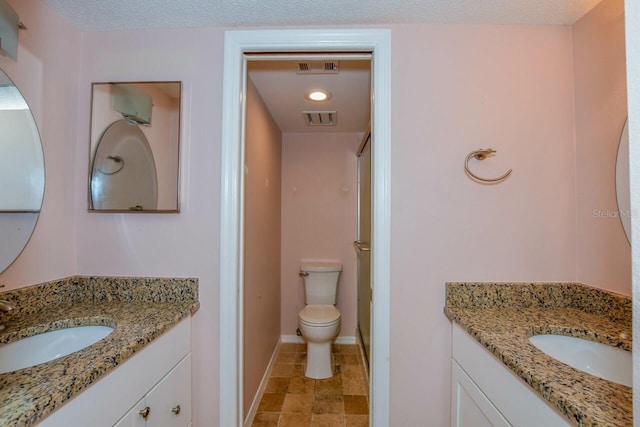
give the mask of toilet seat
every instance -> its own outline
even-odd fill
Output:
[[[299,313],[299,321],[304,324],[310,326],[329,326],[340,322],[341,315],[339,310],[338,310],[332,305],[306,305]]]

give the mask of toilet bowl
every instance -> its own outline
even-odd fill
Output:
[[[314,379],[324,379],[333,377],[333,368],[332,347],[333,339],[338,335],[340,328],[341,314],[333,305],[323,304],[311,305],[307,305],[299,312],[298,319],[298,325],[301,333],[307,344],[307,354],[305,370],[305,376]]]
[[[302,262],[299,275],[304,278],[305,294],[305,307],[298,313],[298,325],[302,336],[307,344],[307,359],[305,369],[305,376],[314,379],[325,379],[333,376],[332,345],[333,339],[337,336],[340,329],[340,311],[335,307],[338,281],[342,266],[339,262],[325,261],[318,261],[314,262]]]

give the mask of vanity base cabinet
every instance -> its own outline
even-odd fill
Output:
[[[539,396],[525,383],[505,366],[479,343],[456,324],[453,324],[452,341],[452,351],[453,355],[452,366],[451,425],[457,427],[497,426],[538,427],[563,427],[571,425],[567,419]]]
[[[124,415],[133,411],[132,407],[147,397],[160,396],[177,387],[182,400],[180,416],[173,419],[180,419],[180,424],[141,424],[141,426],[174,426],[187,427],[191,421],[191,359],[190,355],[191,335],[191,321],[188,317],[152,342],[136,355],[132,357],[46,418],[37,426],[42,427],[64,427],[77,426],[110,427],[121,421]],[[140,424],[123,424],[124,427],[137,426]]]
[[[507,427],[511,425],[506,421],[502,415],[455,361],[454,359],[452,362],[452,402],[451,425],[457,427]]]
[[[191,419],[191,401],[190,397],[191,383],[191,355],[188,355],[170,372],[119,421],[113,427],[188,427]]]

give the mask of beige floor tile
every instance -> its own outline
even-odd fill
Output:
[[[267,385],[265,389],[265,393],[287,393],[291,379],[287,377],[273,377],[269,379]]]
[[[284,401],[285,395],[284,393],[265,393],[262,398],[258,407],[257,411],[258,413],[271,412],[281,412],[282,406]]]
[[[351,378],[347,377],[342,379],[342,389],[344,395],[368,395],[368,385],[364,378]]]
[[[347,414],[345,417],[345,426],[348,427],[368,427],[369,425],[369,416],[367,415],[357,415]]]
[[[345,354],[358,354],[359,350],[357,345],[353,344],[342,344],[340,347],[340,353]]]
[[[319,395],[316,394],[314,398],[313,405],[313,414],[345,414],[343,396]]]
[[[293,373],[293,371],[294,365],[290,364],[283,364],[275,363],[271,375],[271,377],[291,377]]]
[[[348,414],[369,414],[368,405],[366,396],[353,396],[347,395],[343,397],[344,401],[345,413]]]
[[[289,413],[310,414],[313,406],[314,399],[313,395],[309,394],[297,394],[287,393],[285,396],[284,401],[281,412],[284,413]]]
[[[314,414],[312,420],[312,427],[341,427],[345,426],[345,416],[341,414]]]
[[[279,349],[279,353],[286,353],[290,352],[293,353],[297,352],[299,344],[295,343],[282,343]]]
[[[276,364],[289,363],[293,363],[297,354],[297,353],[294,352],[290,353],[279,352],[275,362]]]
[[[364,369],[358,347],[354,345],[334,345],[334,361],[335,373],[332,378],[324,380],[314,380],[304,376],[306,357],[306,345],[302,344],[287,343],[282,344],[264,393],[259,404],[252,426],[257,427],[347,427],[368,427],[368,386]]]
[[[348,364],[346,365],[342,365],[341,368],[341,373],[343,378],[363,378],[364,376],[363,370],[361,366],[357,365],[354,365]]]
[[[284,413],[280,415],[280,419],[278,427],[308,427],[312,426],[312,414],[290,414]]]
[[[352,364],[359,365],[360,363],[361,356],[359,354],[355,353],[351,353],[349,354],[341,354],[342,359],[342,363],[345,364]]]
[[[315,390],[315,380],[301,376],[295,376],[290,379],[286,392],[296,394],[313,394]]]
[[[278,413],[257,413],[253,420],[252,427],[277,427],[279,422],[280,414]]]
[[[305,364],[292,364],[291,376],[296,377],[304,377],[305,368]]]
[[[323,380],[316,380],[315,385],[315,391],[316,395],[325,395],[340,396],[343,394],[342,383],[342,379],[341,374],[335,374],[332,378]]]

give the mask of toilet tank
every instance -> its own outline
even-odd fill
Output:
[[[302,262],[300,268],[304,278],[305,292],[305,304],[323,304],[336,305],[337,286],[339,276],[343,266],[337,262]]]

